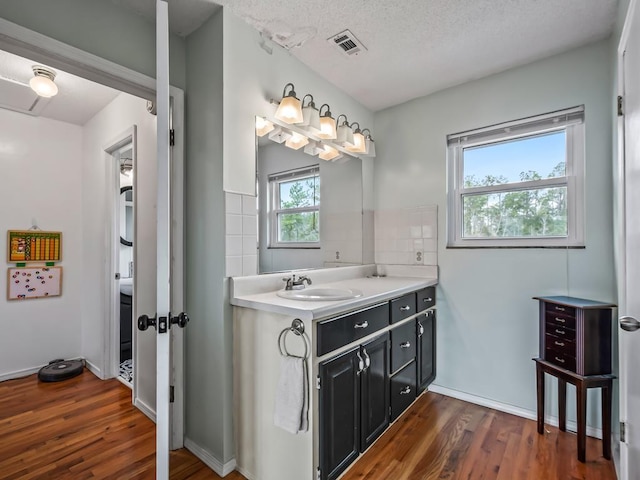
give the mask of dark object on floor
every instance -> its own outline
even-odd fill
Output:
[[[43,382],[56,382],[72,378],[79,375],[83,372],[84,364],[84,360],[66,360],[58,359],[51,361],[48,365],[41,368],[38,373],[39,380]]]

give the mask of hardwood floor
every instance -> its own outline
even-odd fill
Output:
[[[70,479],[155,479],[155,424],[131,404],[131,391],[117,380],[102,381],[86,370],[83,374],[67,381],[52,383],[40,383],[35,375],[0,383],[0,479]],[[171,453],[171,480],[204,479],[217,480],[221,478],[185,449]],[[236,472],[224,478],[230,480],[245,480]]]
[[[367,479],[420,480],[444,479],[453,480],[469,479],[498,480],[616,480],[613,462],[603,459],[601,440],[587,438],[587,462],[583,464],[577,461],[576,436],[545,425],[545,436],[538,435],[536,422],[429,392],[422,396],[348,472],[341,480]]]
[[[577,462],[575,435],[547,426],[548,433],[543,436],[537,435],[535,422],[432,393],[425,393],[344,476],[341,480],[429,480],[433,479],[532,480],[616,480],[613,463],[601,457],[601,441],[587,438],[587,464]],[[155,479],[155,440],[154,424],[131,404],[131,391],[116,380],[102,381],[86,370],[81,376],[59,383],[40,383],[35,376],[0,383],[0,479],[119,479]],[[183,449],[171,454],[171,479],[221,479],[189,452]],[[224,480],[245,480],[243,476],[234,471]]]

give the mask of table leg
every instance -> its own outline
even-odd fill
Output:
[[[544,407],[545,385],[544,371],[540,365],[536,363],[537,394],[537,430],[539,434],[544,434]]]
[[[578,456],[578,460],[584,463],[586,459],[586,408],[587,390],[585,382],[581,381],[577,381],[576,385],[577,407],[577,436]]]
[[[562,431],[566,431],[566,381],[558,378],[558,398],[559,420],[559,429]]]
[[[609,382],[607,386],[601,388],[602,402],[602,414],[603,436],[603,454],[604,458],[610,460],[611,458],[611,417],[612,395],[612,382]]]

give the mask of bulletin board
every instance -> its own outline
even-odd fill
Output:
[[[7,243],[8,247],[8,263],[47,262],[56,262],[61,261],[62,245],[62,233],[37,230],[28,230],[24,231],[14,230],[9,230]]]
[[[8,300],[19,300],[50,297],[62,295],[62,267],[28,267],[8,268],[7,296]]]

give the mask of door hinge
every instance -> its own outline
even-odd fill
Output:
[[[169,144],[170,146],[174,146],[175,144],[175,131],[174,129],[170,129],[169,136]]]
[[[316,378],[316,389],[319,390],[321,389],[321,380],[319,374]]]
[[[389,411],[389,416],[391,419],[392,415],[392,408],[390,405],[388,409]]]
[[[620,441],[626,443],[626,423],[624,422],[620,422]]]
[[[173,385],[170,386],[169,397],[169,401],[170,403],[174,403],[175,399],[175,389]]]
[[[624,115],[623,104],[623,98],[622,96],[618,96],[617,99],[617,114],[618,116],[622,116]]]
[[[316,471],[316,480],[321,480],[321,470],[319,466]]]

